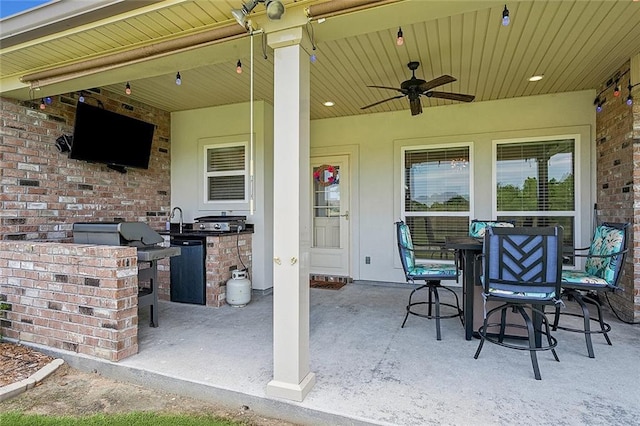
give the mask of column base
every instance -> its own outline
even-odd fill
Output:
[[[316,380],[315,373],[310,372],[299,384],[294,384],[273,380],[267,384],[266,393],[269,397],[281,398],[295,401],[302,402],[308,393],[315,384]]]

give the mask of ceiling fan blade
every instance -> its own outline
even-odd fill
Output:
[[[413,116],[418,115],[422,113],[422,107],[421,102],[418,96],[414,97],[416,98],[410,98],[410,103],[411,115]]]
[[[431,91],[424,94],[428,97],[432,97],[446,99],[459,101],[466,102],[470,102],[474,100],[476,96],[472,95],[464,94],[447,92]]]
[[[376,88],[387,89],[397,91],[406,94],[405,91],[399,88],[384,86],[377,86],[373,85],[375,86],[366,86],[372,88]]]
[[[421,84],[419,88],[421,92],[425,92],[433,88],[456,81],[456,79],[449,75],[443,75],[439,77]]]
[[[360,108],[363,110],[380,104],[388,101],[401,98],[405,96],[406,95],[399,95],[386,99],[382,100],[366,106]]]

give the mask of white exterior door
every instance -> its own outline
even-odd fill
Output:
[[[313,157],[311,166],[312,174],[312,216],[311,220],[312,230],[311,258],[310,273],[349,277],[350,229],[350,222],[349,211],[350,207],[349,188],[349,157],[345,155],[335,156]]]

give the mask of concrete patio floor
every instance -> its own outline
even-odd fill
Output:
[[[453,424],[459,425],[519,424],[526,425],[623,425],[640,424],[640,326],[625,324],[605,314],[612,327],[610,336],[614,346],[608,346],[602,336],[594,336],[595,359],[588,358],[583,335],[559,330],[554,334],[559,340],[557,352],[561,362],[555,362],[549,350],[538,354],[542,380],[535,381],[528,352],[486,344],[479,359],[472,359],[479,340],[465,341],[462,324],[456,319],[442,320],[442,341],[435,340],[435,321],[411,316],[404,328],[400,328],[410,287],[406,285],[356,282],[337,290],[310,289],[310,367],[317,377],[317,383],[302,403],[272,399],[265,395],[265,386],[272,378],[272,295],[258,295],[245,307],[212,308],[161,301],[158,328],[148,327],[148,308],[140,309],[139,354],[115,363],[64,352],[55,352],[72,366],[107,376],[206,400],[214,400],[235,409],[245,405],[258,414],[300,424],[327,425],[381,424],[404,425]],[[564,324],[574,319],[564,317]]]

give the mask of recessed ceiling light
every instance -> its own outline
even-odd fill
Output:
[[[324,106],[331,107],[335,105],[335,103],[331,101],[327,101],[323,103]]]
[[[534,82],[539,81],[543,79],[544,75],[535,75],[527,79],[531,82]]]

